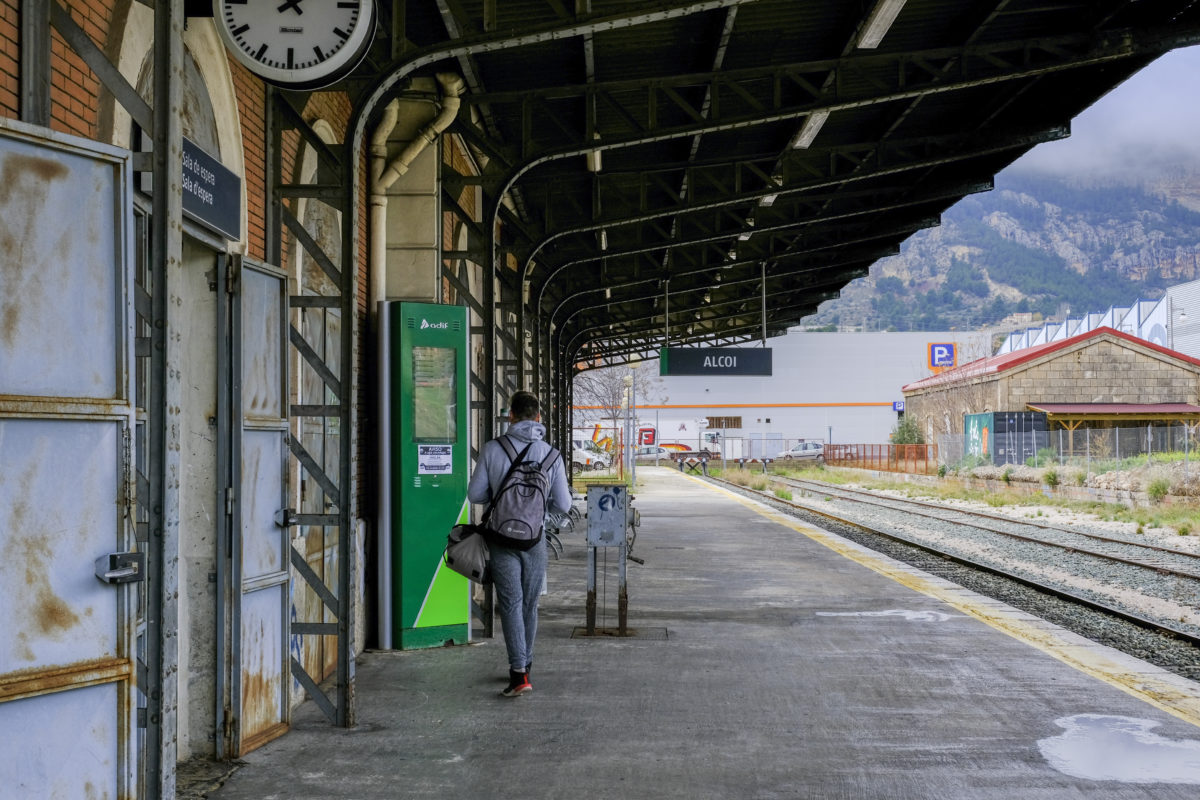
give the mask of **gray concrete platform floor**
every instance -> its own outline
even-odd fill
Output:
[[[565,558],[551,561],[533,673],[534,692],[518,699],[500,698],[507,668],[501,639],[456,648],[364,654],[357,668],[357,728],[332,728],[310,702],[297,710],[290,733],[254,752],[212,797],[221,800],[280,798],[788,798],[845,799],[1189,798],[1200,792],[1200,693],[1194,685],[1084,642],[1037,621],[851,546],[689,477],[664,469],[640,469],[637,502],[643,521],[634,552],[647,562],[629,567],[630,624],[647,635],[666,629],[667,638],[571,638],[584,619],[586,553],[582,533],[567,537]],[[616,624],[615,557],[608,560],[606,623]]]

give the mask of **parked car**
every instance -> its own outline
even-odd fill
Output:
[[[660,446],[650,445],[644,445],[638,447],[634,457],[638,461],[671,460],[672,456],[672,451]]]
[[[575,474],[587,470],[601,470],[606,468],[607,464],[606,460],[601,454],[577,448],[574,448],[572,455],[571,469]]]
[[[781,452],[776,455],[776,459],[781,460],[808,460],[820,463],[824,463],[824,448],[822,443],[816,442],[800,442],[791,448]]]

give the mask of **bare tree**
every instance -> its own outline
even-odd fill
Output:
[[[988,382],[968,379],[928,390],[909,403],[910,408],[906,413],[913,412],[923,434],[928,438],[942,435],[963,433],[963,415],[987,411],[989,390],[995,387],[994,381]]]
[[[657,373],[657,361],[645,361],[622,366],[591,369],[577,374],[574,379],[574,427],[583,427],[597,422],[619,428],[623,418],[622,401],[626,387],[624,378],[632,374],[635,399],[636,404],[659,404],[667,400],[661,380]]]

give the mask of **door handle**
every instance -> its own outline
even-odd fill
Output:
[[[96,577],[103,582],[109,584],[117,584],[144,581],[145,554],[141,552],[126,552],[124,553],[110,553],[95,560],[94,569]]]

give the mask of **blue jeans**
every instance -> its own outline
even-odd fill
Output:
[[[504,633],[510,670],[523,672],[532,660],[537,627],[538,603],[547,563],[547,547],[544,538],[527,552],[490,544],[492,575],[496,592],[496,602]]]

